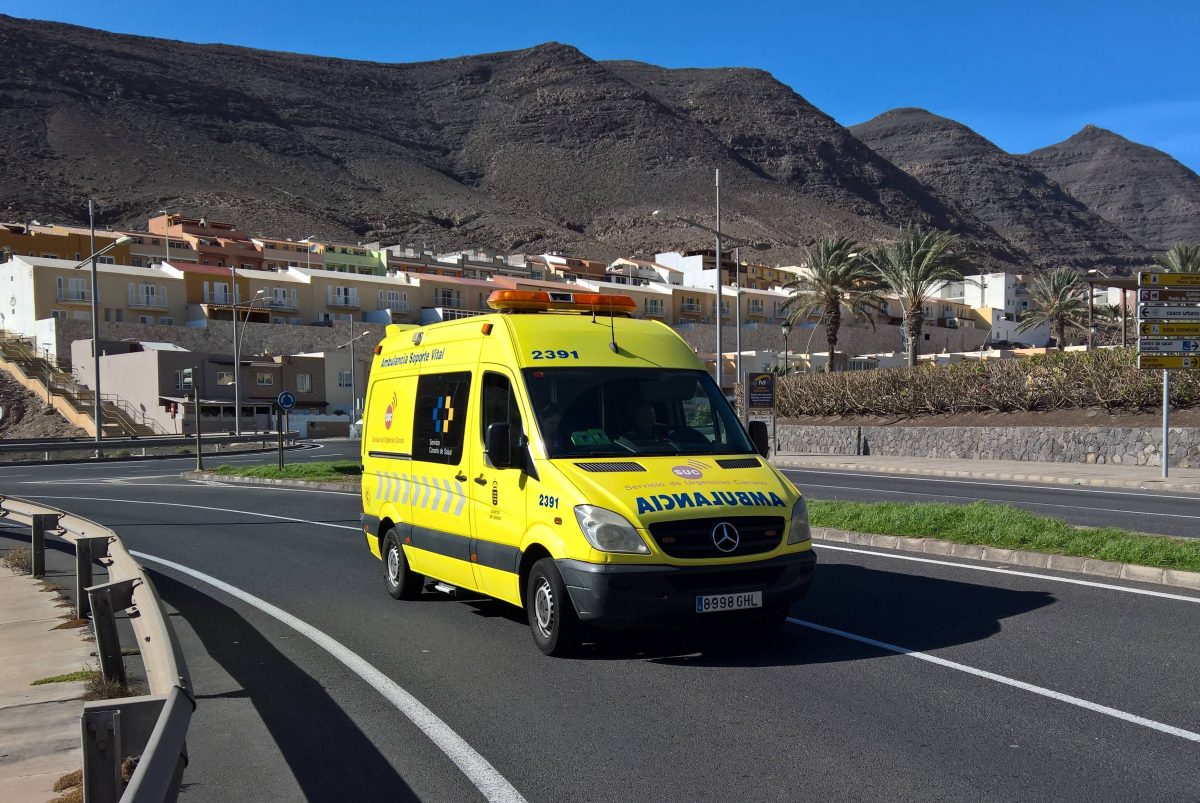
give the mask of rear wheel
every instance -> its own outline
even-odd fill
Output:
[[[528,621],[535,644],[542,653],[552,656],[565,656],[577,649],[581,640],[583,627],[578,618],[553,558],[543,558],[534,564],[528,578],[525,602]]]
[[[385,581],[388,592],[394,599],[412,600],[418,598],[422,592],[425,580],[424,576],[414,572],[410,568],[394,528],[388,530],[385,536],[382,550],[385,570]]]

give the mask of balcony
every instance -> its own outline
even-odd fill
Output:
[[[645,311],[645,316],[661,318],[665,316],[665,312],[662,305],[647,305]]]
[[[235,297],[233,292],[225,290],[207,290],[204,292],[203,303],[210,304],[229,305],[235,303]],[[240,293],[236,299],[236,303],[240,303]]]
[[[92,297],[91,290],[85,289],[57,288],[56,295],[56,300],[60,302],[69,303],[83,303],[90,302]]]
[[[702,308],[699,303],[691,302],[683,302],[680,308],[682,313],[691,314],[702,314]]]
[[[753,315],[765,315],[765,309],[762,304],[757,304],[751,303],[748,307],[748,314]]]
[[[460,297],[448,296],[435,296],[434,303],[435,307],[458,309],[464,308]]]
[[[257,302],[267,309],[279,311],[298,311],[298,305],[296,301],[287,298],[277,297],[267,297]]]
[[[348,294],[344,295],[338,294],[331,294],[327,296],[327,306],[334,308],[350,308],[355,309],[359,308],[359,302],[357,294]]]
[[[147,293],[134,290],[129,292],[128,299],[129,308],[168,309],[168,301],[165,293]]]
[[[386,299],[380,298],[379,303],[378,310],[383,311],[402,312],[406,313],[410,311],[410,306],[408,300],[392,299]]]

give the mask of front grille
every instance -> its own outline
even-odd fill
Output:
[[[785,523],[783,517],[751,516],[729,517],[669,521],[650,524],[649,531],[662,551],[673,557],[698,559],[703,558],[736,557],[767,552],[778,547],[783,537]],[[713,527],[723,522],[733,525],[737,530],[739,538],[738,546],[734,550],[726,552],[717,548],[712,536]]]
[[[758,468],[761,464],[757,458],[734,458],[732,459],[719,459],[715,462],[722,468],[728,469],[751,468]]]
[[[736,568],[723,568],[719,571],[705,572],[690,570],[668,575],[666,579],[673,589],[682,593],[719,593],[727,591],[770,587],[778,581],[784,569],[781,565],[740,569]]]
[[[602,473],[607,472],[645,472],[646,470],[641,464],[634,462],[583,462],[574,464],[585,471]]]

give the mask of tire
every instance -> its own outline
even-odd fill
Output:
[[[535,644],[544,655],[560,657],[569,655],[578,649],[582,636],[583,626],[579,619],[553,558],[544,558],[537,561],[532,568],[527,581],[525,602],[528,622]]]
[[[388,530],[384,539],[382,551],[384,566],[385,584],[390,596],[398,600],[415,600],[422,594],[425,580],[424,576],[411,571],[398,537],[394,528]]]

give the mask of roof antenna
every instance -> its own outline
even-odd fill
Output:
[[[619,354],[619,348],[615,338],[615,315],[614,310],[610,309],[609,311],[610,323],[610,339],[609,348],[615,353]]]

